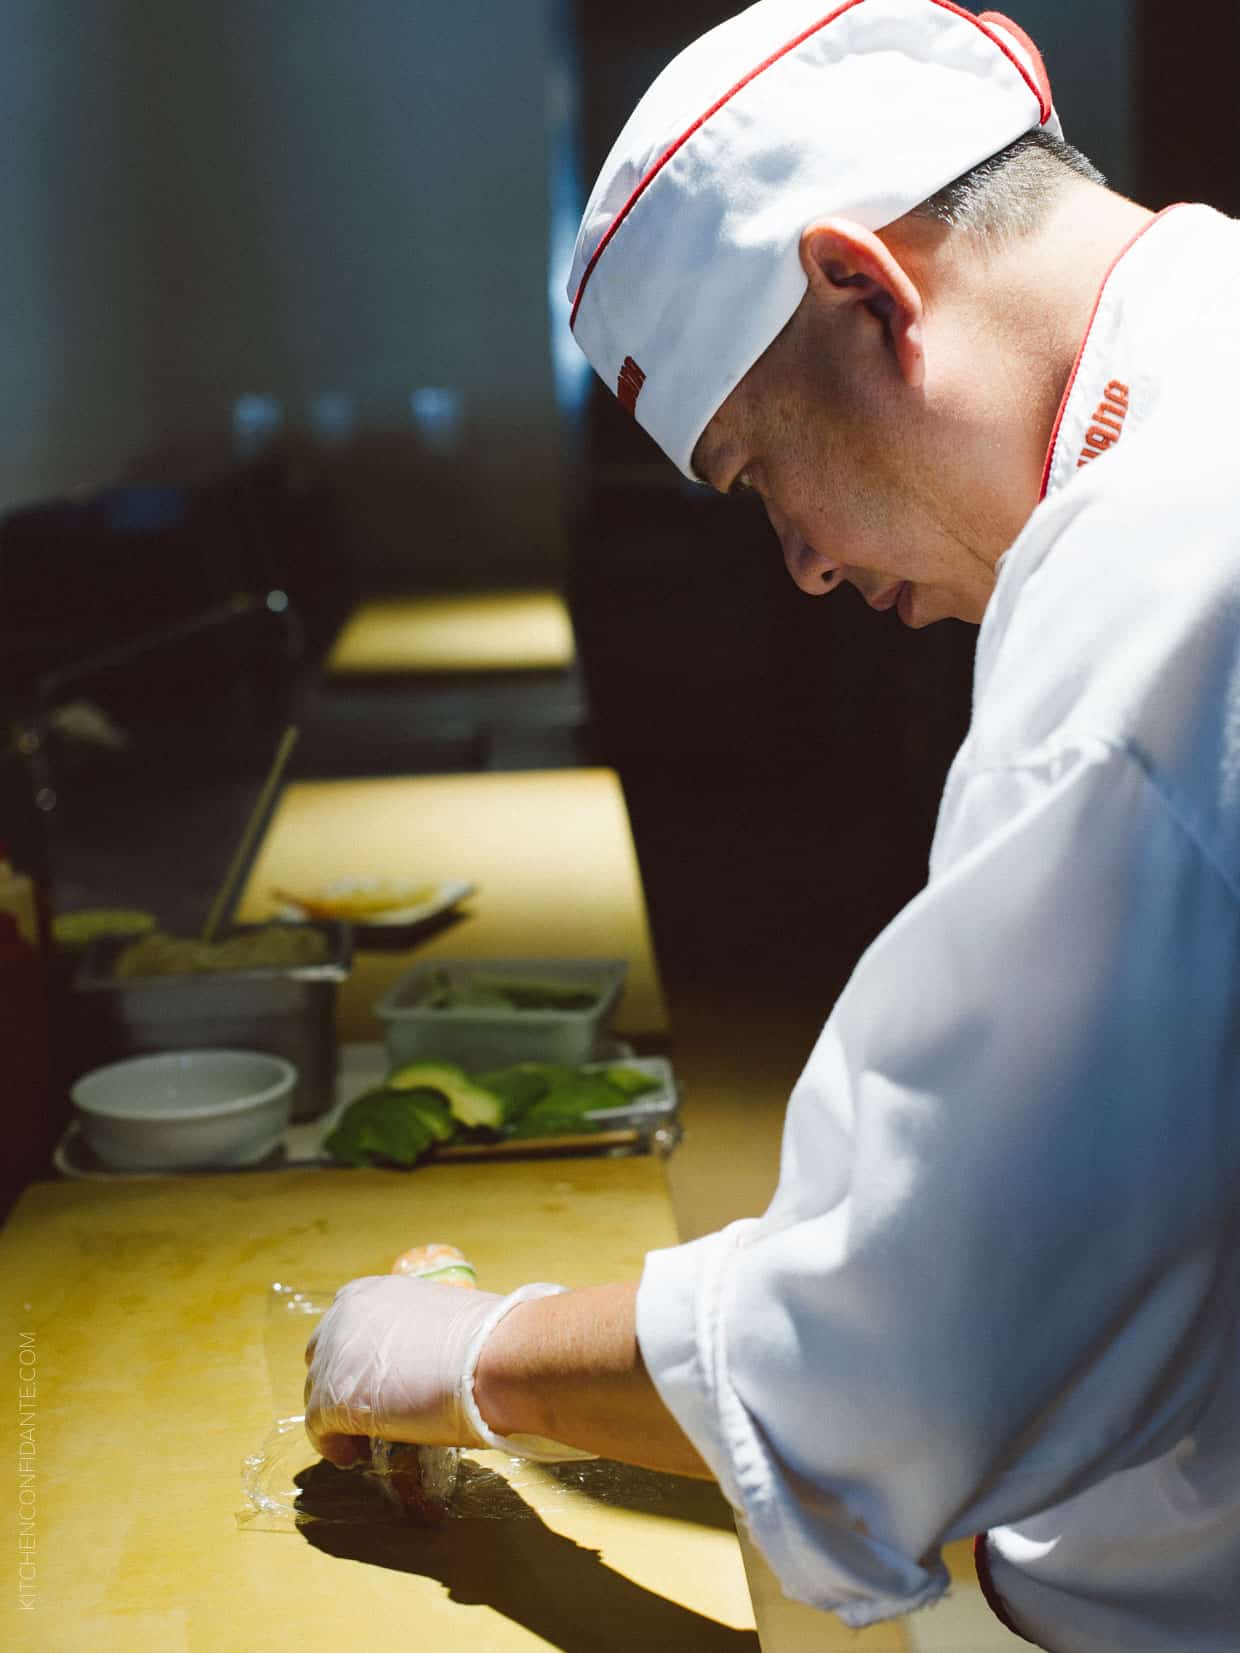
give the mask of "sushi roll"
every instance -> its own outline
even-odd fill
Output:
[[[392,1443],[372,1437],[368,1473],[376,1478],[386,1494],[416,1520],[433,1523],[441,1520],[457,1483],[460,1453],[458,1448]],[[456,1247],[439,1242],[415,1247],[395,1258],[388,1272],[469,1289],[477,1289],[476,1269]]]
[[[460,1285],[467,1288],[477,1288],[477,1275],[473,1266],[456,1247],[441,1243],[433,1243],[413,1248],[397,1257],[390,1266],[389,1273],[403,1274],[447,1284]]]

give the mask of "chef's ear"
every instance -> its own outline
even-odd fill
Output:
[[[825,219],[809,224],[802,233],[799,246],[800,259],[808,281],[810,295],[823,306],[840,310],[858,304],[881,322],[901,374],[910,388],[919,388],[924,381],[923,304],[920,291],[891,249],[874,233],[847,219]]]

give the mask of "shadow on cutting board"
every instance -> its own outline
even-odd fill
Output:
[[[657,1516],[673,1514],[675,1519],[731,1533],[735,1531],[734,1515],[715,1482],[671,1475],[602,1459],[530,1464],[526,1473],[536,1475],[563,1490],[637,1513]]]
[[[438,1580],[456,1603],[491,1607],[566,1653],[632,1653],[633,1647],[676,1648],[678,1653],[761,1653],[756,1632],[735,1629],[646,1590],[606,1565],[599,1554],[552,1530],[509,1485],[463,1460],[457,1500],[469,1506],[471,1479],[485,1497],[486,1515],[478,1519],[450,1518],[436,1526],[369,1518],[361,1504],[374,1496],[360,1478],[322,1461],[298,1475],[300,1532],[307,1542],[329,1555]],[[640,1474],[632,1481],[637,1507],[659,1496]],[[701,1501],[703,1518],[715,1525],[709,1487]]]

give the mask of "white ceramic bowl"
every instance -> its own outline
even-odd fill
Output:
[[[86,1074],[72,1086],[71,1095],[83,1136],[98,1158],[113,1169],[168,1170],[253,1164],[272,1151],[288,1127],[297,1070],[290,1062],[270,1054],[239,1050],[192,1050],[129,1058]]]

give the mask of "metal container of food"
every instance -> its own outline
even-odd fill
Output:
[[[76,1067],[94,1066],[133,1055],[189,1049],[222,1048],[260,1050],[285,1058],[299,1070],[291,1104],[293,1120],[314,1119],[333,1104],[337,1055],[335,1013],[338,984],[348,976],[352,961],[351,927],[339,922],[325,921],[295,928],[322,932],[328,944],[324,959],[309,964],[256,965],[190,974],[116,975],[116,963],[130,940],[113,937],[99,939],[86,949],[73,981]],[[238,926],[228,933],[237,938],[271,926]]]

